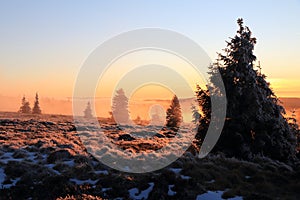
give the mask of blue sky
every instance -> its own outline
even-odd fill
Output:
[[[155,1],[127,1],[123,0],[99,1],[58,0],[32,1],[0,0],[0,94],[14,96],[23,95],[23,93],[33,93],[37,90],[51,97],[66,97],[72,95],[72,88],[78,69],[94,48],[109,38],[122,32],[145,27],[155,27],[169,29],[182,33],[200,44],[212,59],[216,59],[216,52],[220,52],[226,45],[225,40],[234,35],[237,29],[236,18],[243,17],[246,25],[250,27],[258,41],[255,52],[262,65],[263,70],[274,83],[280,94],[288,96],[300,96],[298,76],[299,76],[300,52],[300,1],[273,1],[269,0],[261,1],[179,1],[173,0]],[[287,86],[282,86],[282,82]]]

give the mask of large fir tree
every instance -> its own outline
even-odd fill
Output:
[[[256,57],[253,53],[256,38],[252,37],[252,34],[249,28],[244,26],[242,18],[237,20],[239,28],[236,35],[227,42],[227,46],[224,51],[225,54],[219,54],[219,59],[211,67],[210,75],[211,75],[209,88],[210,94],[204,89],[198,88],[196,94],[203,113],[207,113],[200,119],[200,128],[197,136],[202,142],[208,126],[210,117],[209,114],[211,110],[209,96],[214,95],[219,95],[226,92],[227,100],[227,116],[221,136],[213,151],[221,151],[228,155],[247,159],[251,159],[255,155],[261,155],[283,161],[287,161],[295,157],[296,142],[294,133],[283,115],[285,112],[278,99],[275,95],[266,79],[265,75],[261,73],[261,69],[257,70],[253,67]],[[224,83],[225,91],[218,89],[218,78],[217,73],[220,73]]]

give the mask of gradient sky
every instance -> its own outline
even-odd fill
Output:
[[[299,77],[300,59],[300,1],[276,1],[272,0],[258,1],[197,1],[156,0],[150,1],[142,0],[130,1],[121,0],[99,1],[54,0],[48,1],[0,0],[0,95],[5,96],[33,96],[37,90],[44,97],[64,98],[72,96],[73,85],[78,71],[81,65],[91,52],[100,44],[113,36],[125,31],[146,27],[155,27],[173,30],[188,36],[202,46],[212,59],[216,59],[216,52],[220,52],[226,45],[225,41],[236,33],[237,28],[236,21],[238,17],[243,17],[246,25],[251,29],[258,42],[255,48],[255,53],[262,66],[264,72],[268,77],[278,96],[293,97],[300,97],[300,81]]]

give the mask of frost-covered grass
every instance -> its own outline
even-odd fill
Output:
[[[185,154],[170,165],[160,170],[149,173],[139,174],[120,172],[103,165],[88,153],[73,125],[71,116],[38,116],[32,117],[28,115],[19,117],[15,114],[11,118],[7,113],[4,119],[0,112],[0,199],[125,199],[222,199],[243,199],[300,199],[300,165],[290,166],[286,164],[263,157],[256,157],[253,162],[243,161],[233,158],[226,158],[221,155],[210,155],[204,159],[199,159],[189,153]],[[153,152],[153,147],[157,148],[171,142],[172,138],[164,137],[140,137],[143,127],[139,127],[132,136],[140,139],[131,141],[118,140],[119,136],[125,132],[116,130],[115,126],[101,122],[105,129],[114,143],[126,148],[123,151],[126,156],[135,155],[139,152],[143,152],[149,156],[162,156]],[[86,137],[92,136],[91,141],[97,142],[93,127],[89,127],[85,132]],[[180,143],[170,146],[175,149]],[[116,153],[122,153],[122,148],[119,148]]]

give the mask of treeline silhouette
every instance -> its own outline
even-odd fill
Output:
[[[125,94],[124,90],[121,88],[117,90],[112,102],[112,110],[109,114],[111,115],[111,119],[115,122],[119,124],[130,124],[130,117],[128,107],[128,98]],[[171,101],[170,107],[167,109],[166,114],[166,121],[165,126],[174,130],[174,131],[178,131],[179,128],[182,121],[182,116],[181,109],[178,97],[175,94],[173,98]],[[156,114],[154,114],[150,117],[152,117],[151,122],[156,122],[152,125],[161,124],[157,121],[163,120]],[[143,121],[138,115],[137,118],[132,121],[136,124],[142,124],[141,121]]]

